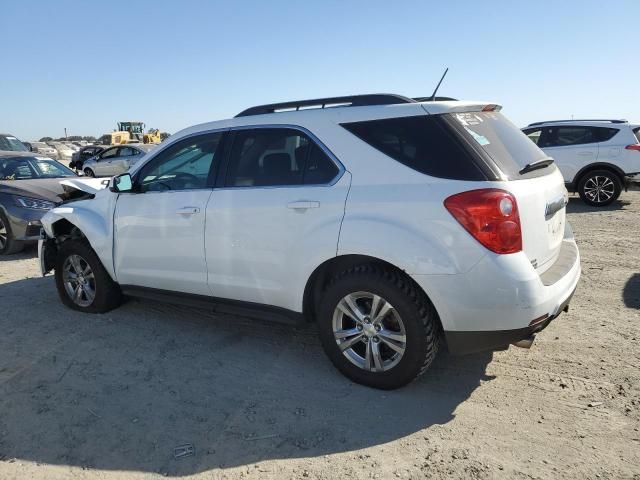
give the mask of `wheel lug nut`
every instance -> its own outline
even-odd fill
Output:
[[[376,325],[375,328],[376,332],[379,332],[381,329],[382,328],[378,325]]]
[[[362,331],[363,329],[362,325],[357,325],[357,330]]]
[[[379,338],[376,336],[377,337],[373,337],[373,339],[374,343],[378,343],[379,342]]]

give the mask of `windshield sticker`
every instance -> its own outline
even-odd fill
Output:
[[[37,156],[34,158],[41,161],[47,161],[51,160],[51,159],[47,157],[43,157]]]
[[[9,140],[17,140],[17,138],[12,136],[6,136],[5,138]]]
[[[473,137],[479,145],[483,146],[491,144],[490,143],[490,142],[486,137],[475,132],[469,128],[465,126],[465,130],[471,135],[473,136]]]

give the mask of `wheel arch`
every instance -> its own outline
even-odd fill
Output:
[[[318,302],[322,296],[322,292],[333,276],[345,270],[358,265],[377,265],[394,271],[405,278],[409,282],[419,291],[423,293],[433,305],[429,294],[402,269],[385,260],[372,256],[356,254],[345,254],[328,259],[318,266],[312,273],[305,286],[303,296],[303,313],[304,317],[307,322],[315,322],[316,318],[315,314]],[[442,329],[442,324],[438,314],[436,315],[439,328]]]
[[[577,192],[579,184],[583,176],[591,171],[598,170],[606,170],[612,172],[618,176],[622,186],[624,187],[624,180],[625,174],[623,170],[618,166],[607,162],[598,162],[587,165],[578,171],[570,185],[573,192]]]
[[[43,226],[48,236],[55,239],[66,239],[65,235],[71,238],[82,238],[86,240],[94,251],[113,280],[116,280],[112,258],[112,245],[110,225],[97,213],[89,209],[76,207],[66,210],[64,206],[48,212],[42,219]]]

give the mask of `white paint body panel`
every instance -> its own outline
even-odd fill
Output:
[[[164,192],[148,192],[141,194],[119,194],[114,217],[114,261],[118,282],[124,285],[132,285],[187,293],[209,295],[204,247],[205,211],[212,193],[211,189]]]
[[[326,260],[335,257],[346,198],[350,183],[350,174],[346,171],[338,182],[331,186],[302,186],[279,188],[235,188],[214,190],[207,209],[205,243],[209,285],[212,296],[265,304],[301,312],[303,291],[307,281],[314,269]]]

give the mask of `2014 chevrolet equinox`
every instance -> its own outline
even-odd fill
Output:
[[[564,214],[567,196],[562,175],[546,155],[500,113],[499,105],[458,101],[421,102],[396,95],[363,95],[252,107],[234,118],[186,128],[169,139],[130,171],[111,180],[110,187],[50,210],[42,220],[44,231],[39,250],[43,274],[53,269],[60,298],[68,307],[85,312],[104,312],[119,306],[124,294],[196,302],[277,318],[300,317],[317,322],[323,348],[338,369],[355,382],[388,390],[410,382],[430,366],[441,343],[456,354],[503,347],[513,343],[526,343],[566,308],[580,277],[579,252]]]

